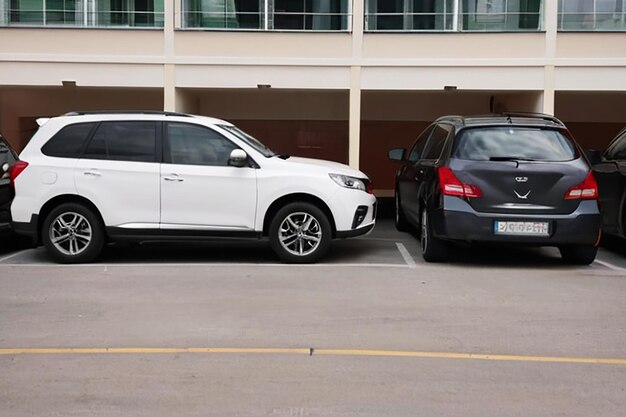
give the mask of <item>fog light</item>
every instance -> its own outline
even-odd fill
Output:
[[[366,206],[359,206],[356,211],[354,217],[354,219],[352,225],[352,229],[354,229],[358,227],[364,220],[366,216],[368,211],[368,207]]]

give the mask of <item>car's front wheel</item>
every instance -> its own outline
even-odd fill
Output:
[[[271,222],[269,232],[269,239],[271,247],[281,260],[288,263],[310,263],[318,261],[328,250],[331,242],[331,227],[327,216],[315,205],[305,202],[295,202],[285,206],[278,211]]]
[[[101,252],[104,241],[103,225],[97,215],[90,209],[80,203],[65,203],[52,210],[45,218],[42,229],[42,240],[49,253],[58,261],[62,263],[81,263],[93,261]]]
[[[566,246],[559,247],[559,248],[563,261],[569,264],[578,265],[589,265],[594,261],[597,254],[598,248],[597,246],[589,245],[570,245]]]

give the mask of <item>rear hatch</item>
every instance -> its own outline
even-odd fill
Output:
[[[463,130],[457,136],[449,166],[461,182],[479,187],[482,193],[482,197],[469,199],[469,203],[477,212],[511,214],[569,214],[576,210],[581,200],[576,199],[564,199],[568,190],[582,183],[590,172],[586,162],[580,155],[574,142],[558,129],[527,127],[529,126],[499,126],[470,128]]]

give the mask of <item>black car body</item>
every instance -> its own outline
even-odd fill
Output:
[[[0,135],[0,234],[5,234],[10,232],[10,224],[11,220],[10,211],[10,205],[14,196],[14,189],[11,184],[10,173],[10,169],[18,158],[17,154],[15,152],[4,138]]]
[[[594,174],[597,180],[600,196],[600,200],[602,211],[602,228],[604,233],[621,237],[626,237],[626,134],[626,129],[624,129],[612,140],[603,154],[600,161],[593,166]]]
[[[398,149],[391,150],[388,157],[401,162],[396,177],[395,197],[396,207],[396,224],[400,230],[417,226],[421,234],[422,253],[426,261],[439,261],[445,258],[449,241],[496,242],[541,246],[558,246],[565,261],[580,264],[589,264],[595,259],[600,230],[600,218],[597,186],[587,159],[566,128],[558,119],[545,115],[510,114],[465,117],[451,116],[439,118],[420,135],[410,150]]]

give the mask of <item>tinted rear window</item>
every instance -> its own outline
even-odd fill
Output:
[[[513,127],[497,127],[468,129],[463,131],[456,141],[453,157],[460,159],[481,161],[513,159],[545,161],[569,161],[578,157],[574,144],[558,130],[550,130],[534,128],[511,126]]]
[[[84,158],[145,162],[155,162],[156,158],[156,122],[127,121],[118,121],[116,122],[103,122],[97,129],[84,154]]]
[[[62,129],[47,142],[41,149],[42,153],[48,156],[72,158],[79,158],[86,140],[88,137],[95,123],[82,123],[67,126]]]

